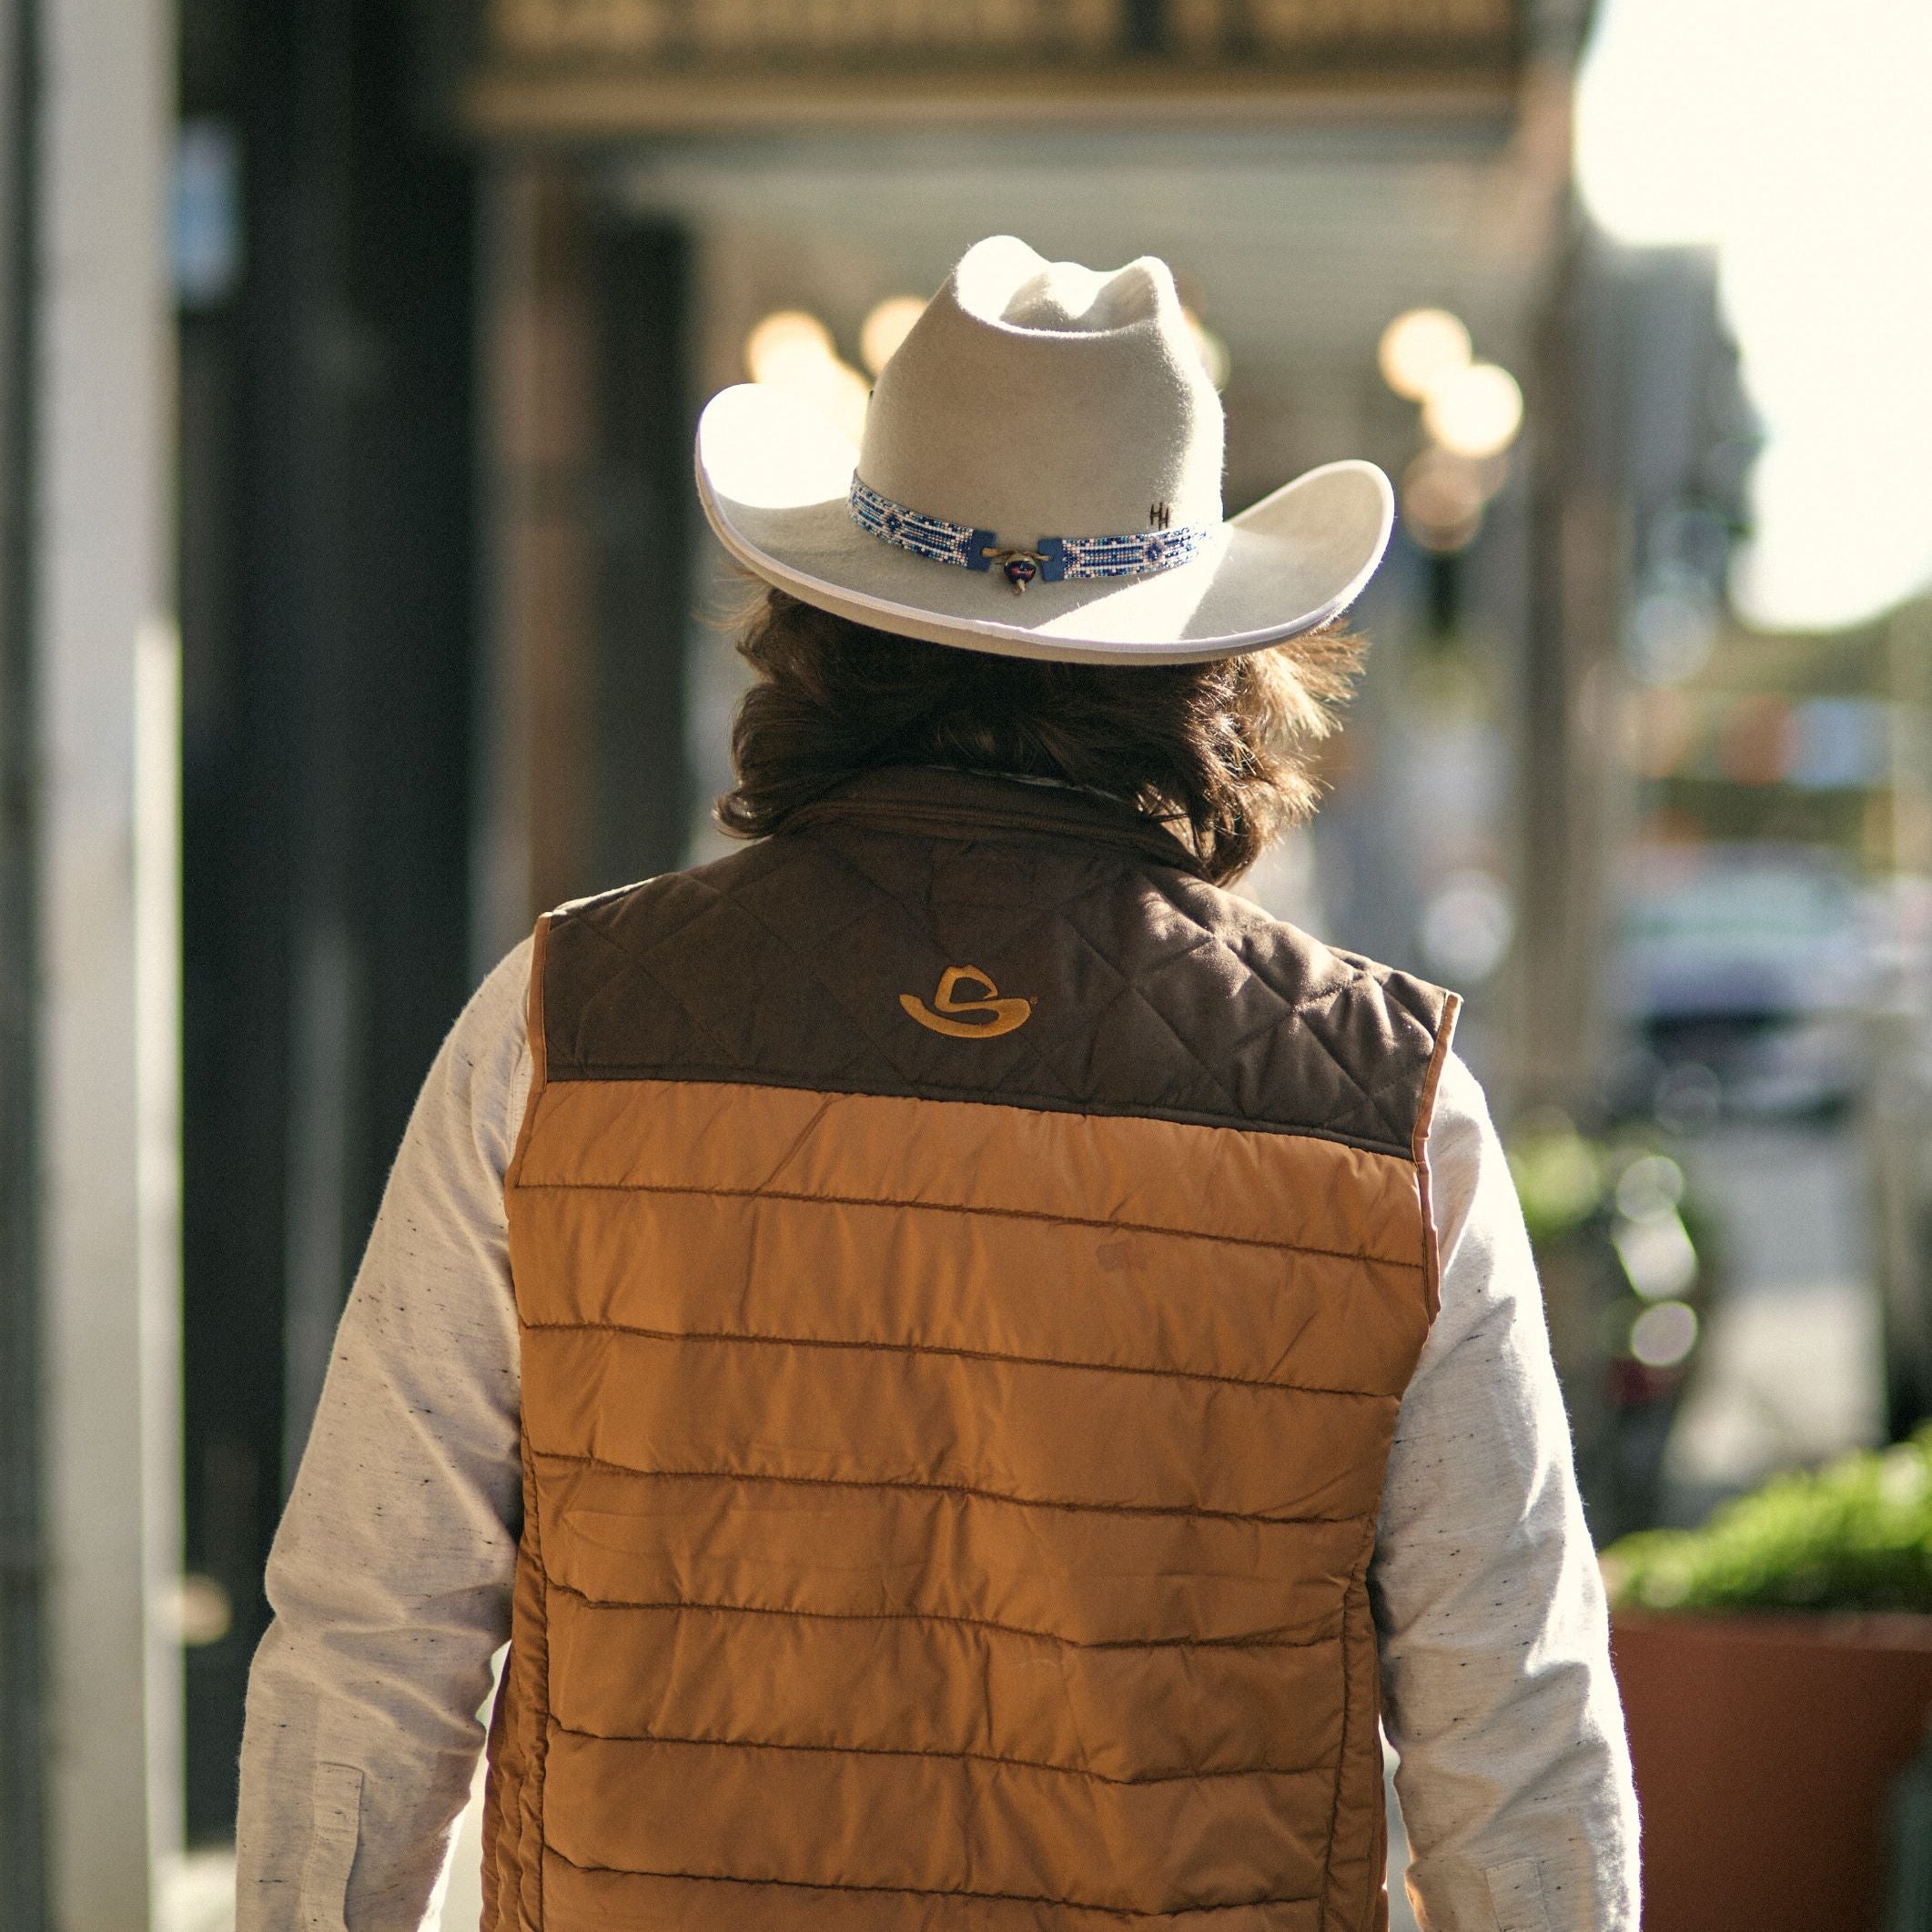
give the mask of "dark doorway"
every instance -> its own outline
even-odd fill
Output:
[[[184,195],[198,194],[199,243],[177,236],[181,320],[179,592],[184,629],[186,1525],[188,1571],[201,1577],[201,1642],[187,1654],[187,1821],[191,1840],[231,1833],[247,1667],[267,1620],[262,1568],[341,1302],[417,1086],[468,987],[467,882],[471,729],[474,171],[468,158],[424,130],[420,86],[398,10],[369,0],[306,0],[282,6],[186,0],[181,17]]]

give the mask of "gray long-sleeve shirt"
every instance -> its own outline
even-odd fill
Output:
[[[502,1187],[531,1079],[525,1017],[531,951],[526,942],[492,973],[447,1039],[419,1099],[341,1326],[317,1420],[268,1566],[275,1616],[250,1675],[238,1833],[238,1932],[414,1932],[421,1924],[480,1752],[492,1654],[508,1636],[520,1497],[518,1336]],[[1505,1162],[1476,1082],[1451,1057],[1426,1144],[1441,1269],[1441,1310],[1398,1414],[1371,1571],[1389,1735],[1402,1762],[1396,1776],[1411,1848],[1410,1891],[1428,1932],[1637,1932],[1636,1813],[1598,1573],[1582,1516],[1529,1247]]]

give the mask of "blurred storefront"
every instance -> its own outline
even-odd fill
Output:
[[[473,348],[476,169],[424,120],[418,50],[392,10],[349,4],[255,8],[228,0],[189,0],[181,12],[175,274],[180,366],[177,564],[183,644],[185,1533],[192,1623],[187,1659],[187,1832],[197,1841],[231,1830],[247,1664],[267,1620],[261,1570],[327,1364],[334,1325],[418,1084],[470,985],[467,875],[473,736]]]
[[[1876,622],[1832,634],[1755,634],[1718,619],[1672,632],[1667,661],[1632,698],[1626,751],[1638,782],[1639,813],[1623,858],[1625,924],[1613,998],[1637,1027],[1620,1077],[1628,1100],[1672,1121],[1738,1236],[1737,1283],[1713,1324],[1713,1358],[1673,1450],[1684,1514],[1770,1470],[1907,1433],[1932,1411],[1926,1323],[1927,886],[1931,868],[1926,608],[1911,604]]]

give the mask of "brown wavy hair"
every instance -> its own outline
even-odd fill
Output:
[[[936,765],[1048,777],[1118,797],[1184,835],[1211,879],[1225,885],[1247,871],[1280,828],[1308,817],[1319,798],[1312,748],[1332,732],[1360,662],[1361,641],[1337,623],[1267,650],[1193,665],[1087,665],[1005,657],[907,639],[857,624],[771,589],[751,611],[737,647],[758,675],[738,707],[731,737],[736,784],[716,802],[717,822],[730,834],[752,839],[782,830],[794,812],[865,770],[894,765]]]

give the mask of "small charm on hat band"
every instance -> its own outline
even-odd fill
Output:
[[[1016,594],[1021,594],[1040,572],[1041,567],[1049,561],[1047,554],[1042,551],[987,546],[979,553],[999,568]]]

